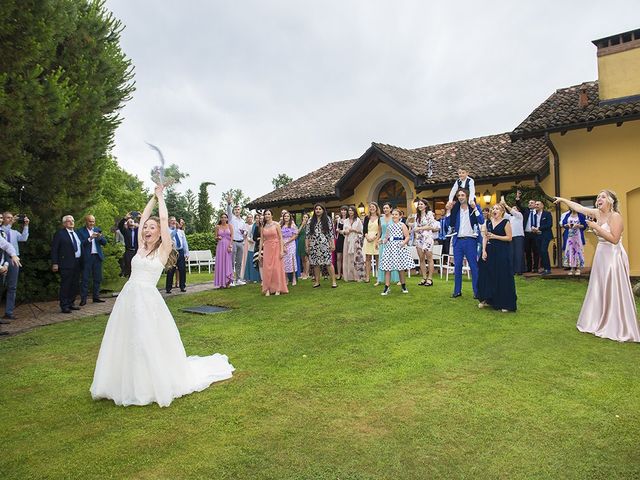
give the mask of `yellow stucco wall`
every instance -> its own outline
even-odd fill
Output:
[[[616,53],[600,56],[598,58],[599,95],[602,100],[604,100],[640,94],[640,47],[634,49]]]
[[[620,128],[613,125],[597,127],[588,133],[585,129],[570,131],[563,136],[556,134],[551,135],[551,139],[558,151],[560,162],[561,196],[568,198],[595,196],[600,190],[607,188],[616,192],[624,222],[623,244],[630,258],[631,275],[640,277],[640,220],[638,216],[640,205],[640,121],[624,123]],[[585,260],[590,266],[597,240],[593,234],[586,234]],[[553,174],[541,184],[548,195],[553,195]]]

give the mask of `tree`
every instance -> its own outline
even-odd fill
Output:
[[[32,220],[29,242],[20,250],[26,260],[19,293],[30,298],[47,296],[56,290],[57,281],[49,269],[49,252],[50,240],[64,213],[77,216],[99,200],[99,185],[109,165],[109,151],[113,143],[113,135],[121,120],[119,110],[134,91],[133,67],[120,48],[119,41],[123,26],[104,6],[104,1],[72,0],[4,0],[0,5],[0,130],[0,203],[7,208],[30,214]]]
[[[196,232],[196,228],[198,209],[198,202],[194,192],[188,188],[184,195],[185,195],[187,216],[185,217],[186,227],[186,233],[190,234]]]
[[[288,176],[287,174],[281,173],[272,179],[272,184],[275,190],[279,188],[287,185],[293,181],[293,178]]]
[[[184,218],[188,217],[188,201],[185,196],[176,190],[176,186],[180,184],[183,179],[188,177],[189,173],[181,172],[177,164],[170,164],[165,170],[165,178],[172,178],[175,182],[165,189],[165,200],[169,215],[178,218]]]
[[[216,184],[212,182],[204,182],[200,184],[198,199],[198,211],[196,227],[196,231],[203,233],[212,231],[213,227],[213,206],[210,204],[207,187]]]
[[[241,207],[241,215],[244,216],[250,212],[245,206],[250,202],[250,198],[247,196],[245,196],[241,189],[232,189],[234,188],[222,193],[219,208],[215,213],[215,217],[216,221],[220,218],[221,213],[226,213],[227,209],[227,198],[231,195],[231,205],[235,206],[237,205]]]

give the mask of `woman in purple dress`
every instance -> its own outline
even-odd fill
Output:
[[[603,190],[597,195],[596,208],[587,208],[580,204],[560,197],[555,199],[556,204],[563,203],[573,210],[595,220],[587,220],[587,225],[594,231],[598,241],[590,274],[589,284],[577,324],[577,329],[582,332],[592,333],[597,336],[623,342],[627,341],[640,342],[640,331],[637,319],[637,312],[630,280],[630,270],[628,257],[622,243],[623,220],[618,208],[618,201],[615,193],[609,190]]]
[[[217,240],[214,280],[214,288],[227,288],[233,281],[232,252],[233,247],[231,241],[233,237],[233,226],[228,223],[228,217],[226,213],[222,213],[215,232]]]
[[[283,258],[284,270],[288,279],[294,287],[297,283],[297,278],[296,239],[298,235],[298,230],[290,212],[285,211],[280,222],[284,247],[284,256]]]

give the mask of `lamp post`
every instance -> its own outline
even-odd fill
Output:
[[[358,214],[362,216],[364,214],[365,208],[364,204],[361,201],[357,208]]]
[[[491,200],[492,196],[490,192],[487,190],[486,190],[483,195],[483,197],[485,204],[489,204]]]

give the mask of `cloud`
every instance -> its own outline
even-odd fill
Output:
[[[416,147],[511,130],[556,89],[597,78],[595,49],[590,40],[638,27],[626,19],[637,19],[640,8],[635,1],[612,2],[607,9],[575,1],[506,2],[502,1],[441,3],[416,1],[345,0],[317,2],[295,1],[201,1],[171,2],[109,0],[106,5],[126,26],[122,36],[122,47],[135,64],[137,91],[123,110],[124,121],[117,132],[114,152],[122,166],[147,181],[156,156],[144,144],[146,140],[161,147],[167,159],[191,175],[182,187],[196,189],[201,181],[215,181],[214,200],[228,188],[240,188],[253,199],[271,190],[271,179],[281,172],[296,178],[332,161],[359,157],[373,141]]]

